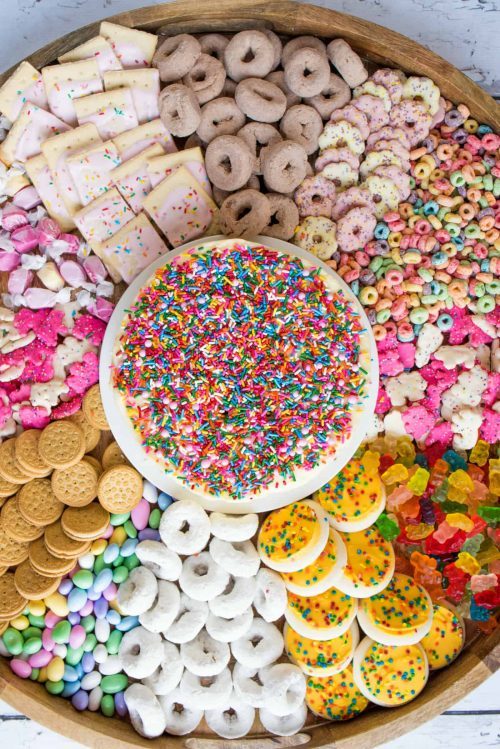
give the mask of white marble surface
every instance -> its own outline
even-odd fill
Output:
[[[316,4],[332,7],[376,22],[405,34],[438,52],[483,86],[490,93],[500,96],[500,56],[498,52],[498,33],[500,29],[500,2],[496,0],[338,0],[316,0]],[[0,26],[0,69],[5,69],[53,39],[88,23],[148,2],[136,0],[1,0],[3,16]],[[386,744],[385,749],[440,749],[444,746],[456,749],[478,749],[484,747],[498,747],[500,743],[500,671],[450,711],[401,738]],[[0,701],[0,746],[21,749],[35,746],[39,749],[75,749],[78,745],[47,730],[18,714]]]

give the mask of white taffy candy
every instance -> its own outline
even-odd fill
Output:
[[[307,716],[307,704],[303,702],[300,707],[290,714],[285,716],[277,716],[264,707],[260,708],[259,713],[260,720],[265,729],[271,733],[281,736],[291,736],[297,733],[304,726]]]
[[[205,718],[208,725],[213,731],[223,738],[234,739],[244,736],[249,732],[253,724],[255,716],[255,709],[236,699],[234,693],[229,703],[222,709],[207,710],[205,714]]]
[[[166,720],[164,711],[160,703],[152,691],[147,687],[142,684],[135,683],[128,687],[124,693],[124,701],[127,706],[130,719],[135,730],[141,735],[147,738],[153,738],[159,736],[165,731],[166,725]]]
[[[146,540],[140,542],[135,549],[135,553],[143,565],[153,572],[158,579],[172,581],[178,580],[182,570],[182,562],[178,554],[166,548],[164,544],[158,541]]]
[[[217,616],[210,612],[205,626],[207,631],[213,639],[222,642],[231,642],[243,636],[248,632],[253,620],[253,611],[250,606],[248,609],[239,615],[232,618],[225,618]]]
[[[56,292],[61,290],[65,286],[65,282],[57,267],[56,263],[52,261],[48,261],[38,270],[36,274],[38,278],[45,287],[51,291]]]
[[[46,264],[47,260],[45,256],[41,255],[35,255],[30,253],[26,253],[21,256],[21,266],[27,270],[35,271],[39,271]]]
[[[385,386],[387,394],[391,401],[392,405],[396,407],[406,405],[407,401],[413,402],[421,400],[424,396],[427,384],[423,377],[417,370],[413,372],[405,372],[393,377],[389,377],[386,381]]]
[[[479,431],[482,421],[482,408],[464,407],[452,414],[451,423],[452,430],[454,434],[453,441],[453,448],[457,450],[469,450],[473,448],[478,439]]]
[[[166,721],[166,731],[170,734],[179,736],[188,734],[195,730],[203,716],[203,710],[196,708],[190,708],[184,703],[184,699],[180,691],[179,686],[166,696],[160,696],[159,701],[163,708]]]
[[[167,695],[179,685],[184,669],[178,648],[172,643],[164,640],[161,647],[163,651],[161,663],[155,671],[149,676],[143,679],[143,683],[152,690],[155,695]]]
[[[125,673],[129,676],[136,679],[141,679],[152,675],[156,670],[162,661],[163,657],[162,640],[160,634],[152,633],[140,626],[125,633],[122,639],[119,652]]]
[[[475,357],[475,351],[472,347],[463,345],[455,345],[453,346],[441,346],[434,354],[435,359],[441,361],[445,367],[445,368],[450,370],[461,364],[470,369],[474,365]]]
[[[140,566],[133,569],[126,580],[120,586],[117,598],[121,611],[126,615],[137,616],[146,612],[152,607],[158,592],[158,583],[153,573],[145,567]]]
[[[441,347],[444,337],[442,333],[438,327],[431,323],[425,323],[420,331],[417,342],[415,357],[415,364],[419,369],[428,363],[432,354]]]
[[[210,677],[200,677],[186,670],[183,675],[179,686],[180,692],[185,702],[188,707],[206,710],[225,707],[228,703],[233,689],[233,681],[229,668],[226,668],[218,674]]]
[[[159,528],[160,537],[167,547],[173,551],[185,555],[196,554],[202,551],[208,542],[210,535],[210,523],[209,516],[201,506],[192,500],[180,500],[171,504],[165,511],[162,516]]]
[[[229,542],[239,542],[251,539],[256,532],[258,527],[258,515],[254,514],[240,515],[231,515],[213,511],[210,515],[211,533],[216,537]]]
[[[300,668],[290,663],[281,663],[259,670],[259,677],[263,685],[264,704],[268,710],[278,716],[284,716],[294,712],[304,701],[306,690],[306,677]]]
[[[182,660],[186,669],[192,673],[201,677],[218,675],[227,665],[230,658],[230,650],[228,644],[214,640],[203,628],[194,639],[189,642],[181,644],[180,651]]]
[[[184,560],[181,573],[179,579],[179,584],[184,593],[195,600],[202,601],[210,601],[218,596],[224,591],[230,580],[229,573],[224,570],[212,557],[211,553],[206,551],[194,556],[189,556]]]
[[[228,582],[223,591],[218,595],[208,600],[209,610],[216,616],[228,619],[235,617],[241,614],[252,605],[256,589],[256,581],[255,577],[247,578],[236,577],[232,575],[228,576]]]
[[[229,573],[239,577],[252,577],[257,574],[260,564],[260,558],[255,547],[251,541],[247,541],[231,543],[218,538],[213,538],[210,543],[210,552],[215,561]]]
[[[278,659],[281,655],[283,651],[283,638],[281,633],[275,625],[256,617],[248,631],[240,638],[232,642],[231,648],[234,658],[241,664],[250,668],[262,668],[269,665]]]
[[[285,584],[280,574],[272,570],[263,567],[259,571],[256,577],[256,591],[253,603],[256,610],[266,622],[270,622],[275,621],[284,615],[287,604],[287,594]]]
[[[181,597],[179,613],[170,627],[163,633],[166,638],[172,642],[179,644],[185,643],[196,637],[207,621],[209,610],[206,602],[196,601],[190,598],[182,592]]]
[[[175,584],[164,580],[157,581],[157,595],[151,607],[139,615],[139,621],[142,626],[152,632],[159,633],[168,629],[178,615],[180,608],[180,594],[179,590]],[[135,569],[147,569],[139,567]],[[148,570],[151,575],[152,573]]]

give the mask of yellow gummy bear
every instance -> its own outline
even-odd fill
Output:
[[[373,474],[377,474],[380,463],[380,453],[371,450],[367,450],[362,457],[361,461],[367,473]]]
[[[408,525],[405,530],[407,538],[414,540],[420,540],[426,538],[433,533],[434,529],[434,525],[422,523],[415,525]]]
[[[471,575],[477,574],[480,570],[481,566],[475,557],[474,557],[467,552],[460,552],[456,561],[455,566],[460,569]]]
[[[471,531],[474,527],[474,521],[466,515],[462,513],[451,513],[447,514],[445,519],[449,526],[463,530],[467,532]]]
[[[450,486],[448,490],[447,496],[449,500],[463,504],[465,504],[468,496],[468,493],[456,487]]]
[[[416,496],[420,496],[424,493],[427,486],[430,474],[427,470],[419,466],[408,482],[407,486],[412,492]]]
[[[405,466],[409,467],[413,465],[415,460],[415,449],[413,444],[411,440],[405,437],[397,439],[396,446],[396,451],[401,461]]]
[[[391,466],[382,474],[381,478],[385,485],[389,485],[397,483],[401,483],[407,480],[409,474],[407,468],[403,465],[399,463],[396,463]]]
[[[488,459],[489,455],[489,451],[490,447],[488,443],[480,439],[476,444],[472,450],[469,457],[469,461],[481,467],[485,465]]]
[[[462,469],[459,469],[450,474],[448,478],[449,485],[467,493],[472,491],[474,487],[471,477]]]

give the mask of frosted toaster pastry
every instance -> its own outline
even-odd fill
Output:
[[[110,43],[102,36],[96,36],[83,43],[70,51],[65,53],[58,58],[59,63],[75,62],[88,59],[95,59],[99,67],[101,74],[110,70],[118,70],[122,69],[121,64],[116,56]]]
[[[0,112],[12,122],[16,120],[24,104],[28,101],[44,109],[48,109],[48,102],[42,78],[41,73],[28,62],[23,60],[16,69],[0,88]]]
[[[144,68],[142,69],[110,71],[104,74],[103,78],[106,91],[127,87],[130,89],[134,105],[139,123],[143,124],[159,117],[159,102],[160,86],[159,71],[155,68]]]
[[[86,205],[112,187],[111,171],[120,164],[121,160],[113,141],[109,140],[93,146],[67,158],[67,167],[77,191],[82,206]]]
[[[23,162],[41,152],[41,145],[46,139],[71,129],[69,125],[51,113],[27,101],[23,106],[19,115],[0,147],[0,158],[8,167],[15,161]]]
[[[129,159],[113,170],[110,176],[113,182],[121,194],[136,214],[141,212],[143,205],[143,201],[153,188],[148,171],[148,165],[149,159],[156,157],[164,153],[162,147],[157,143],[155,143],[141,152],[141,153]]]
[[[137,127],[138,121],[130,89],[122,88],[84,97],[75,101],[75,108],[79,124],[91,122],[95,124],[103,140],[111,139],[120,133]]]
[[[178,167],[183,166],[188,170],[199,183],[204,190],[211,196],[212,192],[211,185],[206,172],[202,151],[198,146],[185,150],[163,155],[152,159],[148,162],[148,169],[153,187],[174,172]]]
[[[27,174],[37,191],[50,217],[57,221],[60,227],[64,231],[69,231],[75,228],[74,222],[56,185],[45,156],[42,153],[28,160],[25,165]]]
[[[42,75],[50,110],[54,114],[72,126],[76,126],[77,120],[74,101],[79,98],[103,91],[103,85],[98,64],[94,59],[49,66],[42,69]]]
[[[125,161],[129,159],[155,143],[159,143],[162,147],[163,151],[167,153],[176,152],[177,148],[171,135],[159,118],[152,121],[120,134],[113,139],[123,161]]]
[[[111,189],[76,213],[74,219],[76,225],[84,237],[93,248],[95,244],[105,241],[118,232],[120,228],[134,218],[134,214],[115,187]]]
[[[152,59],[156,48],[158,37],[150,33],[103,21],[100,25],[100,35],[104,37],[110,42],[115,53],[124,68],[139,68],[151,65]]]

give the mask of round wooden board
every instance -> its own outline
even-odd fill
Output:
[[[21,680],[12,673],[6,659],[0,658],[0,697],[17,710],[47,727],[87,746],[105,749],[112,743],[113,748],[149,747],[156,749],[272,749],[278,747],[329,747],[337,749],[369,749],[403,734],[441,713],[466,695],[497,670],[500,662],[500,630],[490,635],[474,638],[454,664],[434,674],[423,693],[407,706],[392,710],[373,708],[351,721],[343,723],[317,723],[305,727],[300,734],[289,738],[252,734],[243,739],[228,741],[206,734],[179,737],[165,736],[152,740],[140,737],[125,720],[106,718],[100,714],[75,711],[69,701],[53,698],[40,684]],[[311,34],[327,38],[344,37],[369,63],[400,68],[407,72],[431,77],[439,86],[444,96],[456,103],[465,103],[477,119],[498,129],[500,125],[500,107],[481,88],[442,58],[406,37],[367,21],[320,7],[279,0],[270,3],[264,0],[183,0],[143,8],[109,17],[109,21],[158,33],[205,32],[211,31],[232,32],[247,28],[270,28],[278,33],[294,35]],[[55,61],[57,57],[98,33],[99,22],[79,29],[47,45],[27,58],[35,67],[40,68]],[[14,67],[0,75],[0,84],[12,73]],[[6,273],[1,273],[0,288],[6,288]]]

